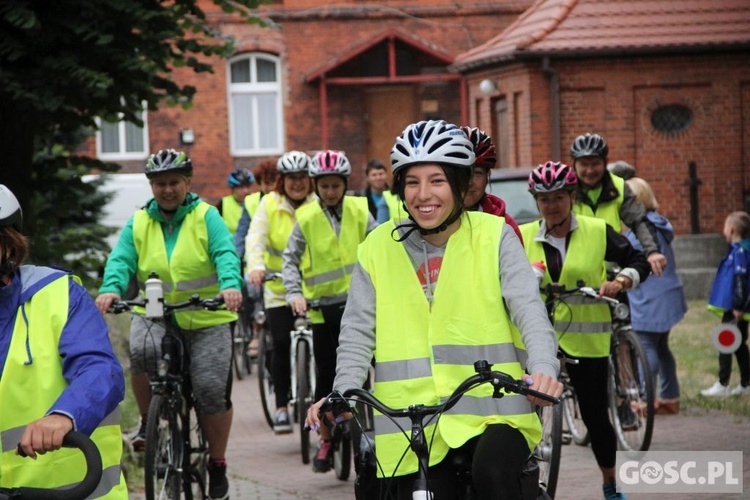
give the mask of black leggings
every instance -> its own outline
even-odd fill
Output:
[[[272,372],[271,374],[274,382],[276,405],[279,409],[287,406],[289,400],[291,375],[290,356],[291,339],[290,334],[294,327],[295,317],[289,305],[266,309],[269,325],[273,339]]]
[[[530,453],[526,440],[520,431],[505,424],[491,425],[480,435],[470,440],[460,448],[451,450],[443,460],[429,469],[429,488],[434,494],[434,500],[452,500],[459,497],[458,463],[470,461],[472,480],[478,500],[522,499],[520,476],[527,463]],[[392,478],[390,492],[384,491],[389,480],[385,479],[378,480],[379,486],[375,488],[382,491],[367,492],[367,499],[381,499],[395,498],[401,500],[411,500],[413,484],[417,473]]]
[[[737,360],[738,367],[740,372],[740,382],[743,387],[750,386],[750,351],[747,344],[748,338],[748,321],[741,320],[737,322],[737,326],[741,333],[742,342],[734,354]],[[732,368],[732,354],[727,354],[719,353],[719,381],[723,386],[728,386],[730,381]],[[728,311],[723,316],[722,321],[727,322],[734,320],[733,311]]]
[[[592,449],[599,466],[603,468],[611,468],[615,466],[617,445],[615,432],[609,418],[608,393],[608,357],[601,358],[577,358],[579,362],[577,365],[570,364],[566,367],[577,396],[582,418],[590,434]]]
[[[332,390],[336,367],[336,352],[338,345],[341,321],[344,309],[345,303],[335,305],[323,306],[319,309],[323,315],[324,324],[313,324],[313,345],[316,373],[315,401],[328,396]]]

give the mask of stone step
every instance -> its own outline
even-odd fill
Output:
[[[716,268],[712,267],[710,268],[692,268],[690,269],[678,268],[677,273],[683,284],[685,295],[687,300],[702,300],[707,301],[711,286],[716,272]]]
[[[714,271],[727,251],[727,243],[722,234],[700,234],[698,235],[681,235],[676,237],[672,243],[678,270],[679,269],[702,268],[707,267],[714,267]]]

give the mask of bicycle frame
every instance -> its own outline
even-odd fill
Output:
[[[309,317],[299,317],[295,322],[295,328],[290,333],[290,340],[291,404],[294,409],[294,415],[300,431],[300,440],[302,460],[304,464],[308,464],[310,459],[310,430],[304,426],[305,417],[308,409],[313,403],[315,388],[315,362],[313,352],[313,341],[312,324]],[[309,309],[319,307],[317,300],[308,304]]]

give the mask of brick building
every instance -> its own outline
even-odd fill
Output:
[[[148,153],[167,147],[187,148],[195,166],[194,190],[211,202],[226,194],[226,176],[235,167],[251,167],[293,148],[312,152],[326,147],[345,150],[354,168],[350,184],[352,188],[364,187],[364,164],[372,156],[387,162],[394,139],[408,123],[436,116],[458,123],[468,115],[462,75],[447,70],[458,54],[486,42],[521,15],[532,1],[457,2],[446,0],[383,0],[376,2],[349,0],[333,4],[319,0],[285,0],[271,2],[258,10],[261,18],[272,21],[275,27],[263,28],[222,12],[209,1],[202,2],[209,22],[222,34],[236,39],[237,54],[228,61],[214,60],[214,73],[197,75],[189,71],[175,70],[175,79],[198,88],[191,110],[165,106],[146,116],[147,126],[143,131],[121,124],[108,125],[89,146],[89,153],[123,164],[123,172],[141,172]],[[180,140],[193,136],[194,143],[180,145]]]
[[[688,233],[695,224],[703,232],[718,232],[725,213],[742,208],[750,186],[750,5],[747,0],[576,0],[457,2],[453,0],[342,0],[334,4],[317,0],[275,0],[257,11],[276,27],[262,28],[223,13],[209,1],[203,2],[209,20],[221,34],[235,38],[238,51],[229,61],[214,60],[214,74],[198,74],[176,69],[175,78],[198,88],[192,109],[166,106],[147,115],[143,131],[121,124],[108,125],[90,142],[90,153],[122,164],[124,172],[140,172],[147,154],[168,146],[188,149],[196,167],[194,189],[211,202],[226,193],[225,178],[234,167],[252,167],[291,148],[310,152],[327,147],[345,150],[354,167],[350,187],[364,187],[364,163],[373,156],[386,161],[394,138],[408,123],[432,117],[476,125],[491,133],[499,147],[502,166],[532,165],[551,159],[567,160],[569,143],[585,130],[601,133],[610,143],[610,161],[622,159],[635,165],[639,174],[653,184],[663,212],[672,220],[678,233]],[[695,162],[698,186],[699,213],[691,213],[688,162]]]
[[[676,0],[548,0],[535,2],[513,25],[485,44],[458,56],[454,65],[468,80],[469,121],[489,131],[501,146],[501,163],[510,166],[538,164],[548,159],[569,161],[569,146],[578,134],[589,131],[601,134],[610,144],[610,161],[624,160],[636,166],[638,175],[651,182],[660,204],[660,211],[672,221],[677,233],[720,232],[726,214],[750,205],[750,4],[745,0],[718,0],[711,2]],[[697,181],[697,203],[691,203],[689,164],[694,162]]]

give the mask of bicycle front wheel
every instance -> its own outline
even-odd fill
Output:
[[[152,398],[149,407],[146,431],[145,462],[145,491],[147,500],[179,499],[181,490],[183,461],[184,454],[180,419],[176,405],[165,395],[154,394]]]
[[[562,440],[562,431],[563,413],[561,404],[543,407],[539,409],[540,419],[542,423],[542,440],[537,446],[534,452],[534,456],[539,467],[539,477],[540,487],[544,489],[550,498],[554,498],[555,494],[559,471]]]
[[[232,363],[237,380],[242,380],[246,372],[244,353],[246,352],[247,348],[244,338],[242,312],[240,312],[237,320],[232,327],[232,359]]]
[[[590,442],[590,436],[586,427],[582,419],[580,409],[575,391],[571,387],[564,390],[561,403],[565,420],[565,423],[574,443],[580,446],[587,446]]]
[[[335,474],[338,479],[344,481],[348,480],[350,474],[352,458],[352,437],[350,429],[354,422],[345,422],[336,426],[332,431],[333,462]]]
[[[301,341],[297,344],[296,359],[296,403],[295,407],[296,413],[296,418],[300,431],[300,440],[302,459],[303,464],[308,464],[310,460],[310,434],[309,429],[306,429],[304,424],[308,408],[310,407],[312,396],[310,376],[310,357],[309,344],[305,341]]]
[[[261,404],[267,424],[273,429],[276,404],[275,397],[275,390],[271,375],[272,371],[273,347],[273,341],[270,330],[266,323],[261,330],[259,337],[258,352],[258,373],[259,391],[261,400]]]
[[[649,448],[653,430],[654,410],[654,384],[645,352],[636,334],[629,328],[622,328],[615,332],[616,338],[613,344],[613,351],[610,357],[609,395],[610,413],[617,437],[620,449],[626,451],[645,451]]]
[[[208,472],[207,467],[209,458],[208,453],[208,446],[201,425],[194,407],[191,407],[188,416],[185,421],[185,426],[190,429],[189,438],[189,452],[185,457],[185,469],[189,472],[184,475],[184,488],[186,500],[205,500],[209,498],[207,494],[208,488]]]

